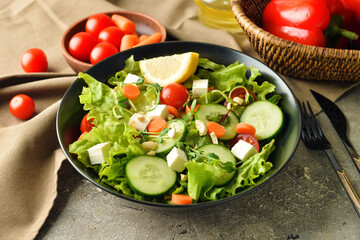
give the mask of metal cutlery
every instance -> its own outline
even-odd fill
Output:
[[[345,172],[333,154],[331,150],[331,144],[326,138],[322,131],[308,101],[306,107],[303,101],[301,110],[302,120],[302,129],[301,136],[306,146],[314,150],[322,150],[325,152],[331,163],[333,168],[337,174],[347,194],[350,199],[353,206],[359,217],[360,217],[360,199],[349,180]]]
[[[322,95],[312,90],[310,90],[313,95],[327,116],[330,120],[332,125],[336,131],[350,156],[351,156],[353,161],[359,172],[360,174],[360,158],[347,136],[347,122],[345,116],[335,103],[328,99]]]

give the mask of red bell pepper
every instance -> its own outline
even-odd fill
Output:
[[[360,23],[360,0],[340,0],[341,4],[345,7],[344,8],[352,12],[356,18],[358,23]]]
[[[352,24],[350,26],[351,31],[353,31],[360,35],[360,0],[340,0],[341,4],[343,5],[346,10],[352,14],[353,19],[350,20]],[[360,49],[360,37],[356,40],[355,46],[358,49]]]
[[[323,47],[328,46],[333,47],[337,46],[341,36],[344,36],[348,38],[357,38],[357,35],[352,35],[347,31],[342,29],[343,25],[343,21],[349,21],[346,14],[348,13],[340,2],[336,0],[272,0],[266,7],[263,14],[263,28],[269,32],[279,37],[302,44]]]

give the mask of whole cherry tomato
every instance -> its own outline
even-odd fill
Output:
[[[47,58],[45,54],[41,49],[35,48],[31,48],[24,53],[21,58],[21,65],[24,71],[28,73],[31,72],[46,72],[48,67],[48,65]]]
[[[170,105],[178,109],[186,102],[189,96],[189,93],[185,86],[181,84],[177,83],[171,83],[169,84],[163,88],[160,94],[160,99],[162,104]]]
[[[235,136],[235,138],[230,141],[230,147],[232,148],[238,141],[242,140],[249,143],[254,146],[255,149],[259,152],[260,149],[258,141],[253,135],[247,134],[239,134]]]
[[[90,60],[91,64],[95,64],[112,55],[116,54],[118,51],[116,47],[111,44],[107,42],[100,42],[93,48],[90,54]]]
[[[90,33],[95,37],[97,38],[100,32],[104,29],[110,26],[114,26],[116,24],[114,24],[109,16],[105,14],[101,13],[97,14],[95,14],[89,17],[87,21],[85,26],[86,32]]]
[[[31,117],[34,114],[35,110],[35,104],[32,98],[24,94],[19,94],[15,96],[14,96],[9,103],[9,109],[13,116],[20,119],[27,119]]]
[[[90,132],[93,127],[95,127],[95,125],[90,121],[92,120],[88,120],[88,114],[86,114],[83,118],[81,122],[80,129],[81,133],[88,132]]]
[[[95,37],[89,33],[85,32],[80,32],[78,33],[77,33],[70,39],[69,44],[69,50],[71,55],[77,59],[81,61],[88,62],[90,59],[90,54],[95,45],[96,45],[97,41]]]
[[[98,40],[100,42],[108,42],[112,44],[118,49],[120,49],[121,40],[125,34],[119,28],[115,26],[111,26],[104,29],[99,33]]]

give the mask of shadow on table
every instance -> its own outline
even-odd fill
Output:
[[[35,239],[38,240],[43,238],[51,228],[51,227],[57,220],[63,209],[67,203],[70,196],[72,192],[80,183],[83,178],[71,165],[66,159],[62,164],[60,169],[58,173],[58,183],[57,190],[58,194],[56,199],[47,219],[46,220]]]

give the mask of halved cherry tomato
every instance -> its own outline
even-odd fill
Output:
[[[32,98],[24,94],[19,94],[15,96],[14,96],[9,103],[9,109],[13,116],[20,119],[27,119],[31,117],[34,114],[35,110],[35,104]]]
[[[77,59],[81,61],[88,62],[90,59],[90,54],[95,45],[96,45],[97,41],[95,37],[89,33],[85,32],[81,32],[77,33],[70,39],[68,48],[71,55]]]
[[[186,102],[189,96],[189,93],[185,86],[181,84],[177,83],[171,83],[169,84],[163,88],[160,94],[160,99],[162,104],[170,105],[178,109]]]
[[[252,135],[248,134],[239,134],[235,136],[235,138],[230,141],[230,148],[231,148],[240,140],[246,141],[247,142],[253,145],[255,149],[259,152],[260,150],[259,144],[257,139]]]
[[[239,98],[245,99],[245,98],[247,94],[246,90],[243,88],[239,87],[237,88],[232,91],[230,96],[232,99],[236,97],[241,97]],[[247,90],[252,96],[255,102],[256,100],[257,102],[257,98],[256,96],[251,90],[247,89]]]
[[[90,54],[90,60],[91,64],[95,64],[103,60],[108,57],[117,53],[118,51],[116,47],[111,44],[107,42],[100,42],[93,48]]]
[[[86,22],[85,28],[87,32],[91,34],[96,38],[97,38],[100,32],[104,29],[110,26],[115,26],[111,19],[108,15],[102,13],[98,13],[91,16],[90,16]]]
[[[24,71],[28,73],[31,72],[46,72],[48,67],[48,65],[47,58],[45,54],[41,49],[37,48],[31,48],[24,53],[21,58],[21,65]]]
[[[242,87],[237,87],[239,88],[236,88],[231,92],[230,97],[231,99],[235,99],[233,98],[238,97],[244,100],[245,100],[245,99],[247,95],[247,94],[246,90]],[[250,93],[252,96],[255,102],[256,100],[257,102],[257,98],[256,96],[251,90],[247,89],[248,93]],[[224,103],[224,106],[227,106],[228,104],[228,103],[226,100]]]
[[[91,120],[86,119],[88,118],[88,114],[86,114],[83,118],[81,122],[80,129],[81,133],[88,132],[90,132],[93,127],[95,127],[95,126],[91,121]]]

